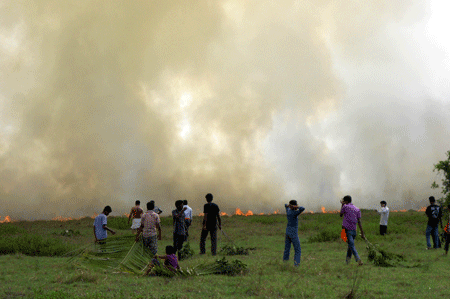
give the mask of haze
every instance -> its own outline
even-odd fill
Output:
[[[445,30],[450,27],[447,1],[333,1],[329,0],[289,1],[25,1],[15,0],[0,2],[0,218],[8,215],[13,219],[48,219],[56,216],[77,217],[99,213],[107,203],[112,206],[113,215],[123,215],[139,199],[143,204],[152,198],[166,212],[172,210],[175,199],[188,199],[196,214],[201,212],[205,194],[211,192],[223,211],[232,213],[236,207],[256,213],[282,210],[285,202],[296,198],[307,210],[336,209],[343,195],[350,194],[360,208],[374,208],[383,199],[394,209],[422,208],[430,195],[440,196],[439,191],[430,189],[431,182],[440,178],[433,171],[433,164],[445,158],[445,152],[450,149],[449,88],[450,45]]]

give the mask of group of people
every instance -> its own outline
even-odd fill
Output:
[[[131,229],[136,234],[135,241],[138,242],[142,236],[143,245],[155,256],[158,251],[157,241],[162,239],[162,233],[159,214],[163,211],[156,206],[154,200],[146,203],[147,213],[140,206],[140,201],[137,200],[134,207],[132,207],[129,215],[128,222],[132,221]],[[188,204],[187,200],[177,200],[175,203],[175,208],[172,212],[173,222],[173,246],[166,246],[166,256],[157,256],[163,259],[175,269],[180,257],[180,251],[183,247],[184,242],[188,240],[189,234],[189,229],[192,223],[192,209]],[[207,203],[204,206],[202,228],[200,240],[200,254],[205,254],[206,250],[205,245],[208,234],[211,236],[211,251],[212,255],[216,255],[217,251],[217,229],[221,230],[222,226],[219,207],[213,202],[213,195],[209,192],[205,197]],[[107,217],[112,211],[111,206],[106,206],[101,214],[96,217],[94,221],[94,230],[95,242],[104,243],[107,237],[107,231],[116,234],[113,230],[107,227]],[[178,252],[178,256],[174,261],[173,256]]]
[[[147,202],[147,210],[146,214],[140,206],[140,201],[136,201],[135,206],[132,208],[128,220],[128,224],[132,220],[131,228],[136,234],[136,243],[142,234],[143,245],[155,256],[158,250],[157,240],[161,240],[162,233],[159,214],[163,211],[155,206],[155,201]],[[173,246],[166,246],[166,256],[159,256],[175,270],[177,268],[183,243],[188,240],[190,227],[192,222],[192,209],[188,205],[187,200],[176,200],[175,208],[172,212],[173,222]],[[342,228],[345,233],[348,245],[345,263],[349,264],[353,255],[358,265],[364,265],[355,247],[355,239],[357,235],[357,226],[359,227],[361,238],[365,238],[361,220],[361,210],[353,205],[351,196],[347,195],[341,201],[340,215],[343,219]],[[209,233],[211,237],[211,254],[216,256],[217,248],[217,229],[221,230],[222,226],[219,207],[213,202],[213,195],[209,192],[205,197],[207,203],[204,205],[202,227],[200,241],[200,254],[205,254],[205,244]],[[283,256],[284,262],[289,260],[291,244],[294,248],[294,266],[300,266],[301,248],[298,233],[298,217],[306,208],[297,205],[297,200],[292,200],[285,205],[287,221],[285,236],[285,248]],[[435,197],[429,197],[430,204],[425,211],[428,219],[426,234],[427,249],[431,249],[430,236],[433,236],[434,248],[440,248],[438,225],[442,227],[442,208],[436,204]],[[101,214],[94,219],[94,230],[95,242],[105,243],[108,231],[115,234],[113,230],[107,227],[107,217],[112,211],[111,206],[106,206]],[[380,235],[385,235],[387,231],[389,212],[386,201],[380,201],[381,208],[376,211],[380,214]],[[445,230],[446,235],[445,254],[448,254],[450,239],[450,214]],[[450,203],[447,208],[450,210]]]
[[[341,206],[340,215],[343,219],[342,228],[345,233],[348,245],[346,257],[346,263],[349,264],[353,255],[358,265],[364,265],[355,247],[354,241],[357,234],[356,230],[358,225],[361,237],[365,240],[365,236],[361,222],[361,213],[360,209],[353,205],[351,196],[347,195],[341,201]],[[289,260],[291,244],[294,248],[294,266],[300,266],[301,248],[298,233],[298,217],[306,208],[298,206],[296,200],[292,200],[284,206],[286,207],[287,224],[285,236],[285,248],[283,256],[284,262]],[[432,235],[435,249],[440,248],[438,225],[444,230],[446,238],[444,249],[446,255],[448,254],[450,239],[450,213],[449,214],[446,227],[443,229],[442,220],[442,208],[437,204],[435,199],[432,195],[429,199],[430,204],[425,211],[428,219],[426,234],[427,249],[431,249],[430,235]],[[376,211],[380,214],[380,235],[385,235],[387,232],[387,227],[389,215],[389,210],[386,201],[380,201],[381,208]],[[447,208],[450,211],[450,203]]]

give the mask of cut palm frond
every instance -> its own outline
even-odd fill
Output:
[[[368,251],[368,257],[369,261],[373,263],[375,266],[384,267],[397,267],[397,266],[409,268],[419,267],[422,266],[418,263],[411,265],[407,263],[403,255],[390,252],[386,251],[387,250],[381,248],[377,245],[371,243],[365,238],[366,243],[366,247]]]
[[[135,242],[129,250],[125,256],[119,264],[119,267],[123,268],[123,269],[136,274],[143,274],[147,266],[148,266],[154,255],[146,248],[144,247],[142,242]]]

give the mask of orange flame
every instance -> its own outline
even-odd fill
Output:
[[[1,220],[1,216],[0,219],[0,223],[7,223],[11,222],[11,220],[9,216],[6,216],[4,220]]]
[[[321,206],[323,207],[321,207],[322,213],[338,213],[341,212],[336,210],[332,211],[326,211],[325,207]]]
[[[248,210],[247,213],[244,214],[239,208],[236,208],[235,213],[235,215],[244,216],[250,216],[254,215],[252,211]]]
[[[93,216],[90,217],[93,219],[94,219],[99,215],[96,213],[95,212]]]
[[[204,215],[204,213],[199,213],[199,215],[197,216],[203,217]]]
[[[274,214],[280,214],[280,212],[277,208],[277,210],[272,213]]]
[[[422,207],[416,211],[420,212],[425,212],[426,211],[426,207]]]
[[[235,212],[235,216],[236,215],[244,216],[244,213],[238,208],[236,208]]]
[[[224,212],[220,212],[220,216],[228,216],[228,214]]]

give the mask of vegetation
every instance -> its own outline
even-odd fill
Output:
[[[441,177],[441,181],[442,181],[441,185],[437,184],[435,180],[431,187],[433,188],[437,188],[441,187],[441,193],[444,195],[437,201],[442,205],[447,206],[450,202],[450,151],[446,152],[447,159],[442,161],[440,161],[436,164],[434,166],[433,172],[438,172],[438,173]]]
[[[221,298],[407,298],[448,297],[448,286],[440,283],[429,283],[425,281],[444,281],[450,274],[450,257],[443,256],[443,250],[426,250],[424,233],[427,219],[423,212],[410,211],[403,213],[391,213],[387,236],[378,235],[379,215],[374,211],[362,210],[362,220],[366,236],[377,251],[375,257],[369,250],[365,241],[357,237],[355,243],[358,251],[365,264],[359,268],[353,259],[349,266],[345,262],[347,245],[339,237],[342,218],[335,214],[301,214],[299,222],[299,234],[302,247],[302,258],[300,267],[293,267],[293,248],[291,252],[291,260],[287,263],[282,261],[286,215],[222,217],[223,227],[229,237],[218,233],[218,248],[229,246],[232,239],[236,248],[255,248],[246,254],[230,258],[220,251],[213,257],[208,251],[210,245],[207,241],[207,254],[203,255],[196,253],[180,262],[182,272],[172,277],[139,275],[151,256],[145,257],[140,243],[133,243],[134,237],[129,229],[115,229],[118,234],[108,236],[108,242],[102,246],[93,243],[92,218],[62,222],[54,221],[15,222],[0,225],[0,244],[17,248],[0,256],[0,298]],[[163,238],[158,244],[159,254],[164,254],[164,246],[172,244],[172,217],[162,217]],[[194,217],[190,232],[190,248],[194,251],[198,248],[201,226],[200,217]],[[211,275],[219,265],[222,270],[231,269],[230,265],[237,267],[227,275]],[[384,260],[392,264],[388,272],[381,264],[383,254],[392,258]],[[35,238],[33,250],[28,250],[23,241]],[[128,221],[125,217],[108,218],[108,227],[114,218],[119,223]],[[71,236],[62,235],[66,230],[81,233]],[[48,247],[53,253],[41,254]],[[56,250],[59,245],[64,246],[64,250]],[[401,256],[405,260],[396,260],[395,256]]]

